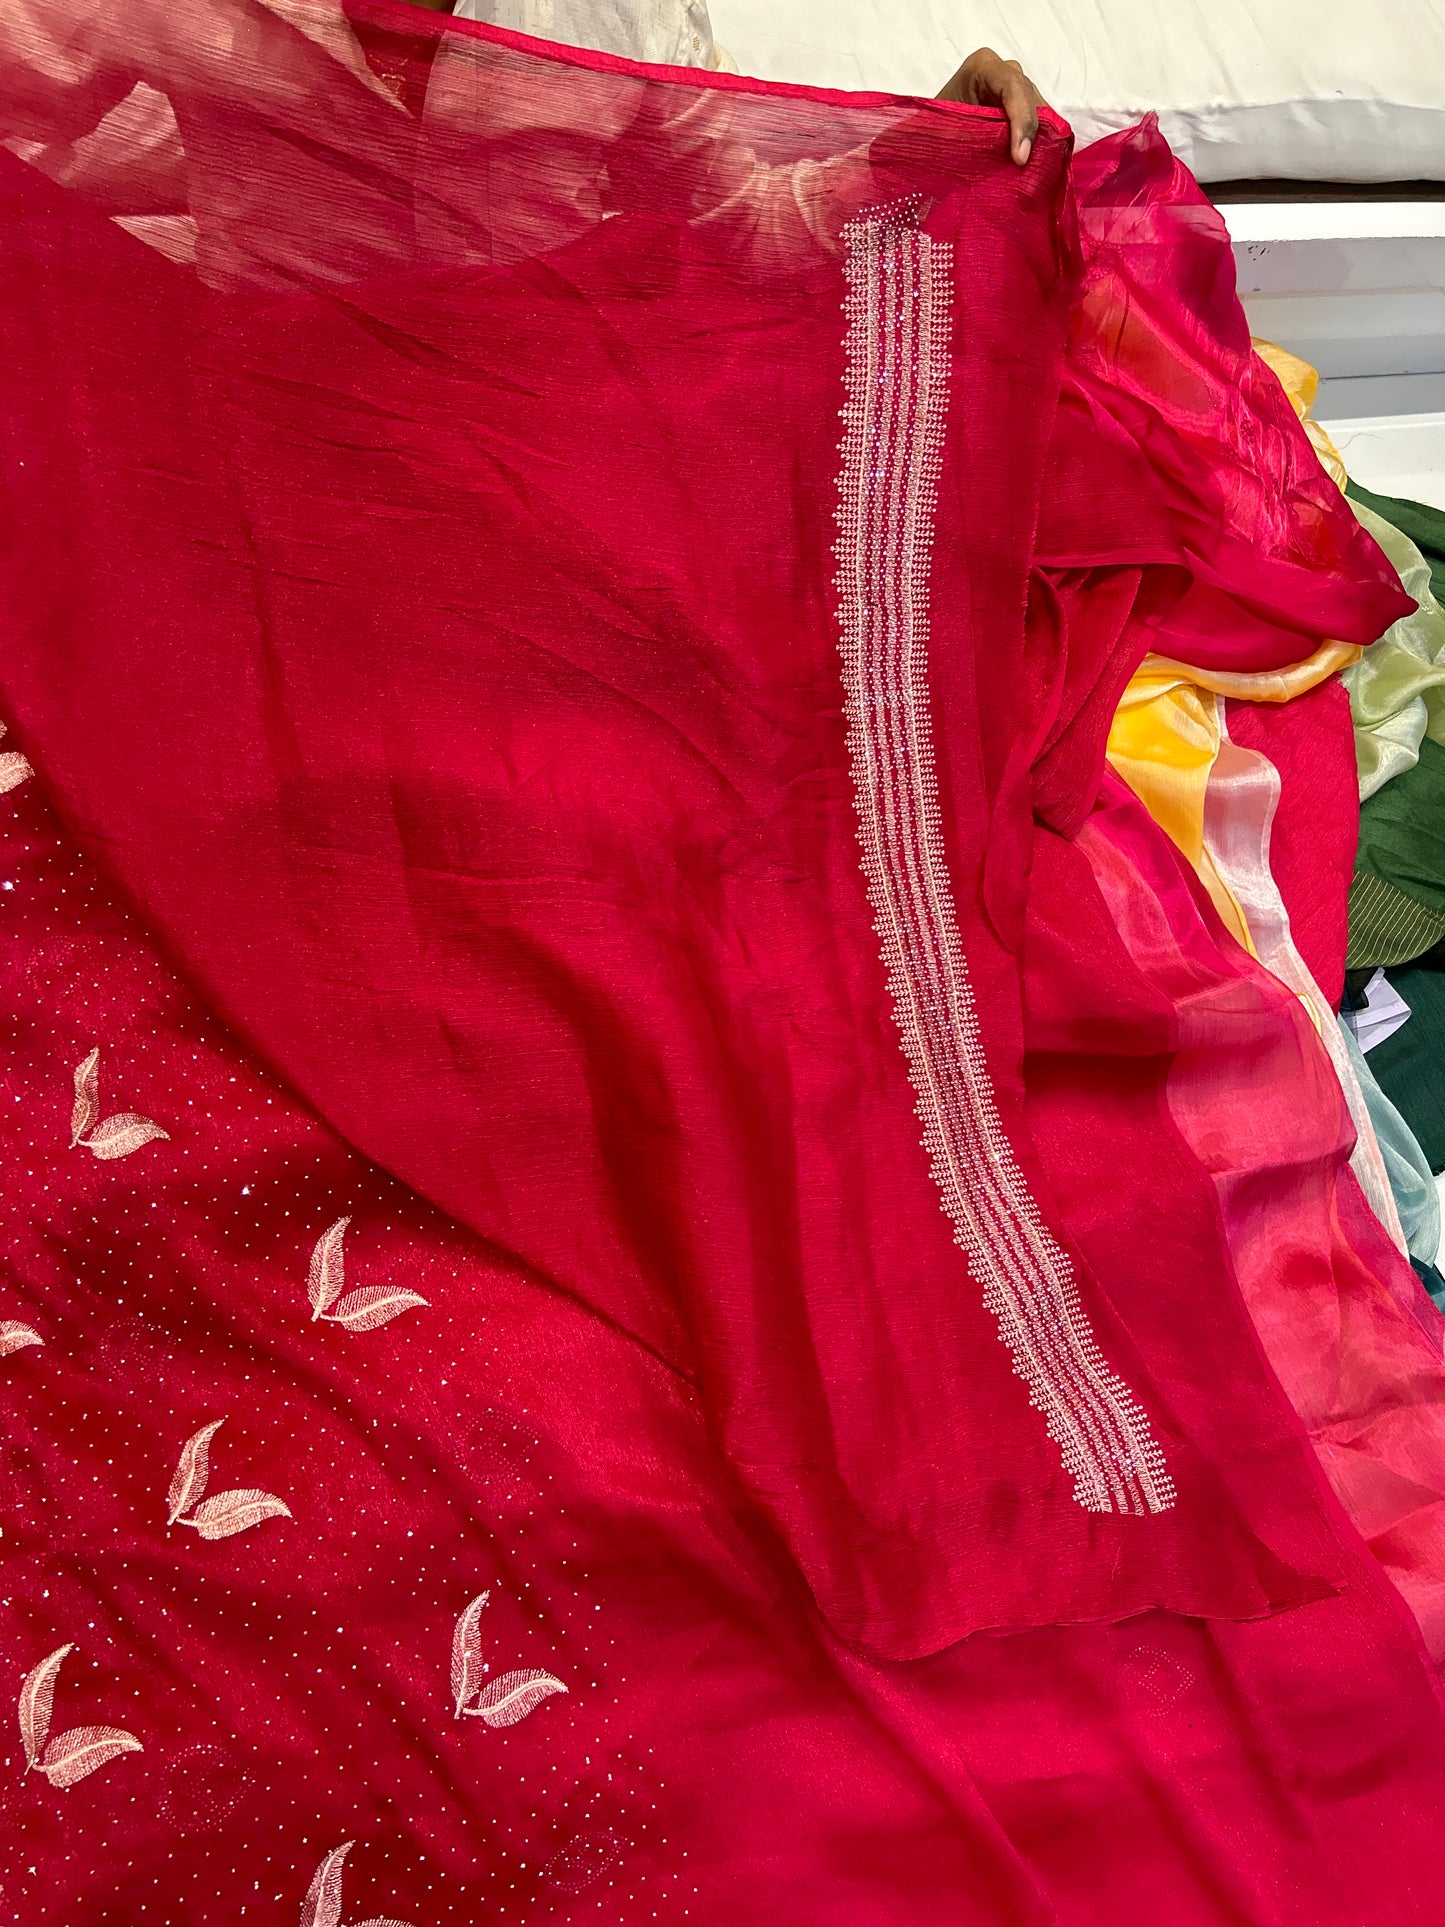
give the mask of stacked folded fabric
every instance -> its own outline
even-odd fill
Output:
[[[1348,673],[1360,780],[1360,841],[1350,893],[1347,1006],[1355,1011],[1390,1000],[1396,1016],[1369,1051],[1370,1070],[1408,1128],[1427,1173],[1445,1172],[1445,808],[1445,516],[1429,505],[1381,497],[1351,482],[1347,491],[1360,519],[1389,555],[1419,609],[1396,623],[1360,666]],[[1431,1290],[1442,1290],[1434,1273]]]

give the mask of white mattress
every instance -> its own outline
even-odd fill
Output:
[[[744,74],[838,88],[934,94],[975,47],[986,45],[1019,60],[1084,141],[1158,110],[1167,139],[1201,179],[1445,180],[1445,0],[711,0],[716,38]]]

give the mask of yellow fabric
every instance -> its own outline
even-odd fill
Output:
[[[1277,376],[1306,431],[1323,466],[1342,491],[1348,477],[1341,455],[1325,429],[1313,419],[1311,411],[1318,392],[1319,374],[1310,364],[1272,343],[1254,337],[1253,344],[1255,351]]]
[[[1195,869],[1227,927],[1252,954],[1259,955],[1241,906],[1211,857],[1205,838],[1205,797],[1219,750],[1222,731],[1222,698],[1281,703],[1289,701],[1359,661],[1363,652],[1356,646],[1327,641],[1304,661],[1270,672],[1248,673],[1209,670],[1152,654],[1145,658],[1128,685],[1115,713],[1108,743],[1108,760]],[[1345,468],[1329,436],[1309,415],[1318,387],[1318,373],[1307,363],[1268,342],[1255,341],[1255,348],[1279,379],[1329,474],[1343,490]]]
[[[1243,911],[1209,855],[1204,834],[1206,792],[1221,740],[1220,697],[1280,703],[1294,698],[1360,658],[1361,651],[1353,645],[1326,643],[1304,661],[1272,672],[1242,673],[1202,669],[1153,654],[1145,658],[1126,688],[1113,718],[1108,745],[1109,761],[1196,870],[1226,924],[1247,949],[1255,949]]]
[[[1303,694],[1336,672],[1350,667],[1361,659],[1363,651],[1360,646],[1328,641],[1308,658],[1275,671],[1247,673],[1209,670],[1153,655],[1146,657],[1140,671],[1168,671],[1218,695],[1248,701],[1283,703]]]
[[[1212,861],[1204,837],[1205,800],[1209,777],[1219,750],[1221,727],[1217,695],[1192,683],[1177,667],[1152,658],[1133,676],[1116,710],[1108,743],[1108,760],[1195,869],[1227,927],[1252,954],[1255,949],[1242,910]]]

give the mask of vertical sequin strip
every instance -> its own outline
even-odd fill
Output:
[[[1043,1222],[1004,1134],[984,1057],[944,854],[935,774],[927,664],[931,552],[948,395],[953,248],[919,231],[920,206],[906,203],[867,212],[845,227],[847,399],[838,513],[837,579],[848,738],[868,892],[934,1178],[974,1279],[1075,1483],[1075,1497],[1088,1511],[1143,1514],[1169,1509],[1176,1495],[1146,1415],[1104,1358],[1079,1301],[1073,1266]]]

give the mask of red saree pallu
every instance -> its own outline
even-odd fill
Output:
[[[1067,129],[1049,118],[1023,171],[992,113],[628,67],[368,0],[139,7],[125,24],[40,0],[0,17],[1,704],[11,729],[6,956],[9,1456],[17,1478],[6,1626],[21,1740],[6,1806],[27,1841],[12,1879],[32,1918],[448,1919],[943,1922],[1425,1920],[1445,1896],[1433,1842],[1445,1781],[1440,1702],[1411,1618],[1335,1502],[1248,1316],[1208,1168],[1168,1116],[1169,1032],[1138,1018],[1153,993],[1098,946],[1040,943],[1062,914],[1103,933],[1107,906],[1074,837],[1090,812],[1116,690],[1206,574],[1185,464],[1152,449],[1137,405],[1070,340],[1091,260],[1074,214]],[[1381,558],[1322,519],[1317,606],[1397,614]],[[1050,1024],[1108,1063],[1092,1102],[1047,1101]]]

